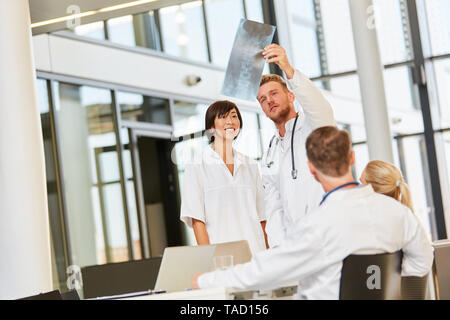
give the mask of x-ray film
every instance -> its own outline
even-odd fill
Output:
[[[233,97],[245,100],[254,101],[256,98],[265,63],[262,53],[265,47],[271,44],[275,31],[275,27],[270,25],[243,19],[241,19],[236,35],[228,64],[224,81],[221,92],[225,96]]]

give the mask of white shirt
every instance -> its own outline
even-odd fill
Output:
[[[223,160],[211,147],[207,147],[202,156],[201,163],[187,165],[184,176],[180,219],[192,228],[192,217],[205,223],[207,231],[211,244],[242,240],[248,241],[252,254],[266,249],[264,235],[260,221],[266,221],[264,210],[264,192],[257,162],[233,149],[234,159],[234,171],[233,176]]]
[[[338,299],[339,295],[342,261],[351,254],[373,254],[403,250],[402,276],[424,276],[430,271],[433,259],[432,247],[424,229],[415,215],[407,208],[394,199],[374,192],[370,185],[351,189],[344,189],[331,193],[320,207],[302,220],[279,247],[258,254],[248,263],[235,266],[226,270],[202,274],[198,280],[200,288],[215,287],[235,287],[241,289],[274,289],[298,280],[299,285],[297,299]]]
[[[287,234],[289,226],[295,225],[303,216],[317,208],[324,193],[322,187],[314,178],[308,169],[305,145],[307,137],[314,129],[324,126],[336,126],[332,108],[319,89],[303,74],[296,70],[292,79],[287,80],[288,87],[294,94],[301,106],[303,112],[299,112],[299,116],[294,133],[294,148],[295,166],[298,172],[297,180],[292,179],[291,140],[293,127],[295,119],[291,119],[285,124],[286,132],[284,137],[280,137],[278,130],[275,131],[271,149],[268,157],[266,149],[263,159],[261,172],[266,195],[266,210],[267,220],[266,231],[270,247],[278,246]],[[267,164],[273,160],[273,165],[268,169]]]

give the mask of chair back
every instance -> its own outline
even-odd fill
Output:
[[[369,255],[350,255],[344,260],[341,274],[340,291],[340,300],[401,300],[401,274],[402,250],[392,253]]]
[[[423,277],[416,277],[412,276],[402,277],[401,287],[402,293],[402,300],[426,300],[427,287],[428,283],[428,275],[427,275]]]
[[[434,251],[433,279],[435,288],[436,299],[441,300],[450,300],[450,240],[441,240],[433,243]]]

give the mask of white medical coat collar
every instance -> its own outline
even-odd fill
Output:
[[[204,151],[203,156],[203,158],[205,163],[210,164],[225,164],[223,160],[220,156],[213,148],[212,144],[211,144],[206,147],[205,153]],[[234,172],[237,172],[237,170],[246,160],[245,156],[240,153],[233,148],[234,161],[234,165],[235,167]]]
[[[296,118],[294,117],[286,122],[285,125],[285,133],[284,137],[281,137],[278,129],[275,129],[275,135],[277,139],[283,139],[289,136],[289,140],[295,121]],[[304,120],[305,119],[303,114],[302,112],[298,112],[298,119],[295,130],[296,132],[300,130],[303,126]]]
[[[375,192],[370,184],[368,184],[370,185],[357,187],[349,189],[342,189],[336,192],[331,193],[327,198],[327,199],[322,205],[322,207],[326,207],[327,205],[337,201],[344,201],[348,199],[353,199],[363,198],[367,197]]]

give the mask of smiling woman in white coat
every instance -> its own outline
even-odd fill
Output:
[[[242,118],[236,105],[229,101],[217,101],[208,108],[205,117],[205,127],[209,141],[209,146],[204,150],[200,163],[187,164],[184,176],[180,219],[189,226],[193,228],[198,245],[244,240],[248,241],[252,254],[265,250],[267,246],[267,241],[264,229],[266,221],[264,209],[264,192],[257,162],[233,149],[233,142],[237,137],[243,125]]]

